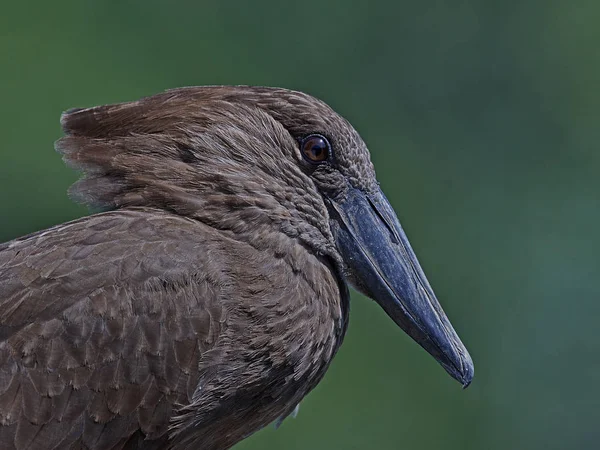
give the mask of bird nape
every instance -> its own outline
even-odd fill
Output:
[[[390,205],[378,185],[367,147],[353,127],[324,103],[304,93],[275,88],[214,86],[177,89],[129,103],[66,111],[61,120],[65,135],[55,146],[66,162],[84,175],[69,191],[77,200],[104,211],[0,245],[0,449],[226,449],[271,422],[289,415],[324,375],[343,339],[348,322],[349,284],[379,303],[391,319],[437,360],[451,376],[467,387],[473,376],[473,362],[439,304]]]

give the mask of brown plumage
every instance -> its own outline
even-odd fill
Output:
[[[305,94],[282,89],[241,87],[198,87],[173,90],[135,102],[69,111],[61,117],[66,136],[56,143],[66,162],[85,174],[70,191],[77,199],[105,211],[0,245],[0,449],[226,449],[276,419],[287,416],[324,375],[347,330],[348,282],[380,302],[388,314],[465,385],[473,377],[470,359],[441,310],[393,214],[380,193],[366,146],[352,127],[325,104]],[[353,198],[364,194],[382,226],[380,251],[370,251],[373,236],[360,240],[362,216]],[[317,133],[330,144],[331,155],[323,164],[309,161],[302,154],[305,137]],[[397,287],[376,255],[390,247],[402,265]],[[366,256],[371,272],[363,273],[360,256]]]

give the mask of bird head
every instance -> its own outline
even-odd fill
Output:
[[[176,89],[134,102],[67,111],[61,119],[67,135],[57,142],[57,148],[71,165],[85,173],[70,191],[88,205],[109,209],[128,207],[160,208],[206,223],[238,239],[245,239],[258,249],[269,248],[279,254],[285,254],[291,238],[317,255],[331,261],[345,281],[378,303],[393,321],[438,361],[452,377],[467,387],[473,376],[472,360],[441,307],[411,247],[392,207],[379,187],[366,145],[353,127],[325,103],[304,93],[275,88],[214,86]]]

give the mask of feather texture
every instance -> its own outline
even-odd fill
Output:
[[[0,440],[3,449],[66,448],[73,445],[91,449],[124,448],[131,435],[166,444],[170,426],[174,439],[168,444],[176,447],[179,439],[186,444],[176,448],[209,448],[197,434],[197,427],[219,433],[218,418],[230,404],[255,408],[261,398],[285,399],[284,392],[297,384],[285,382],[295,377],[317,381],[322,367],[321,356],[328,360],[336,349],[342,321],[337,281],[321,266],[320,293],[283,261],[243,243],[237,242],[202,224],[155,210],[132,209],[95,215],[5,244],[0,249],[0,318],[3,340],[0,344]],[[263,406],[262,423],[275,419],[289,404]],[[327,330],[318,330],[319,321],[310,320],[315,307],[332,318]],[[262,386],[261,381],[270,373],[274,375],[272,386]],[[315,302],[317,294],[329,296],[329,303]],[[306,264],[323,265],[306,253]],[[262,303],[252,301],[260,291]],[[235,393],[226,387],[232,384],[238,387]],[[236,424],[243,433],[244,422]],[[300,328],[312,327],[311,334]]]

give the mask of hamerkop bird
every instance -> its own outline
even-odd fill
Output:
[[[61,117],[65,135],[55,146],[67,163],[85,174],[70,192],[80,200],[104,211],[0,245],[0,449],[227,449],[269,423],[287,417],[322,378],[342,342],[348,324],[349,284],[379,303],[392,320],[425,349],[459,382],[468,386],[473,376],[473,363],[438,302],[391,207],[379,187],[367,148],[353,127],[324,103],[306,94],[282,89],[255,87],[198,87],[173,90],[131,103],[70,110]]]

